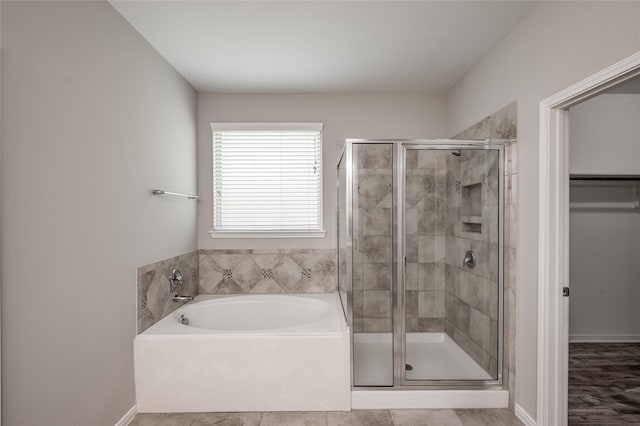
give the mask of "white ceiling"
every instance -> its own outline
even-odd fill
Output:
[[[126,1],[111,0],[110,4],[183,76],[200,92],[267,92],[276,93],[317,92],[404,92],[445,93],[485,54],[505,36],[537,2],[533,1],[290,1]]]

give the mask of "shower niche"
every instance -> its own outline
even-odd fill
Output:
[[[503,265],[502,233],[504,141],[399,141],[347,140],[338,165],[338,280],[341,299],[352,334],[352,383],[354,387],[392,388],[441,387],[479,388],[500,385],[502,380]],[[475,254],[474,267],[469,267],[464,257],[470,250]]]
[[[466,185],[461,187],[461,223],[464,232],[469,232],[482,233],[482,182],[477,183]]]

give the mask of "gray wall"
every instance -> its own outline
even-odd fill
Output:
[[[1,307],[2,282],[2,276],[3,278],[2,269],[3,260],[2,253],[2,245],[1,241],[3,240],[2,229],[3,214],[2,189],[2,183],[0,179],[0,304]],[[2,110],[1,106],[2,92],[2,85],[0,84],[0,178],[2,176]],[[2,33],[1,29],[2,15],[2,8],[0,3],[0,46],[2,46]],[[2,56],[0,53],[0,82],[2,81]],[[2,411],[1,399],[2,395],[0,385],[0,423],[1,425]],[[1,324],[1,314],[0,317],[0,330],[2,329]],[[1,382],[1,371],[0,373],[0,384]],[[0,344],[0,354],[1,352],[1,342]],[[1,341],[1,333],[0,335],[0,343]],[[0,309],[0,315],[1,313],[1,308]]]
[[[2,422],[6,425],[114,425],[134,404],[132,341],[136,331],[136,266],[196,249],[196,203],[188,200],[152,197],[150,191],[153,187],[186,192],[196,191],[195,154],[196,92],[105,2],[2,2],[2,249],[3,253],[2,356]]]
[[[336,170],[339,142],[347,138],[442,138],[447,134],[444,97],[419,94],[312,94],[288,95],[252,94],[247,95],[199,93],[198,98],[198,188],[201,199],[198,215],[198,243],[200,249],[258,249],[269,248],[336,249]],[[324,221],[326,236],[321,238],[267,239],[212,239],[208,233],[212,227],[212,140],[210,122],[273,122],[323,122],[323,169]]]
[[[587,210],[571,210],[570,215],[570,280],[571,286],[569,334],[571,340],[640,340],[640,312],[637,308],[637,302],[640,298],[640,289],[636,255],[640,250],[640,215],[635,211]],[[640,174],[640,94],[607,94],[596,97],[570,109],[570,173],[599,174]],[[618,182],[588,186],[583,183],[572,185],[570,200],[588,202],[630,202],[636,197],[635,190],[631,185]]]
[[[571,108],[569,113],[570,131],[570,172],[580,174],[640,174],[640,119],[640,94],[603,94]]]
[[[541,2],[496,47],[482,58],[448,94],[448,106],[449,134],[455,134],[507,104],[518,101],[518,128],[519,186],[518,215],[519,259],[527,259],[518,263],[517,322],[517,364],[518,376],[516,401],[526,413],[535,419],[536,415],[537,351],[537,273],[539,104],[541,100],[640,50],[640,2]]]
[[[573,341],[579,340],[592,341],[640,340],[640,311],[637,304],[640,299],[640,276],[638,272],[638,254],[640,250],[640,214],[635,211],[626,212],[588,211],[571,211],[570,216],[570,277],[571,293],[569,315],[569,338]]]

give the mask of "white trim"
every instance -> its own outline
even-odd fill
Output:
[[[282,123],[276,122],[213,122],[209,124],[212,131],[221,130],[294,130],[323,131],[323,122],[286,122]]]
[[[115,426],[128,426],[133,420],[137,414],[137,405],[135,405],[117,422],[116,422]]]
[[[640,73],[640,51],[619,62],[540,102],[539,192],[538,277],[538,342],[537,421],[541,426],[561,426],[567,424],[568,299],[561,296],[562,286],[569,286],[568,273],[568,232],[569,198],[568,141],[567,108],[583,101],[619,83]]]
[[[636,342],[640,342],[640,334],[577,334],[573,335],[569,335],[569,342],[574,343],[619,343]]]
[[[302,232],[304,231],[294,232],[279,231],[269,232],[248,232],[244,233],[238,232],[227,232],[215,231],[211,230],[209,234],[211,238],[243,238],[241,239],[250,238],[320,238],[325,236],[326,231],[316,231]]]
[[[519,404],[515,404],[515,416],[520,420],[527,426],[536,426],[536,422]]]
[[[508,391],[501,389],[485,389],[481,390],[360,390],[351,390],[351,409],[447,409],[470,408],[507,408],[509,404],[509,396]]]

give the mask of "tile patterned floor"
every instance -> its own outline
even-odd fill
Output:
[[[138,414],[129,426],[285,426],[442,426],[519,426],[523,424],[508,409],[467,409],[465,410],[356,410],[349,412],[281,412],[247,413]]]
[[[569,350],[569,399],[568,403],[569,425],[633,425],[640,426],[640,343],[619,343],[615,344],[589,343],[571,343]]]

